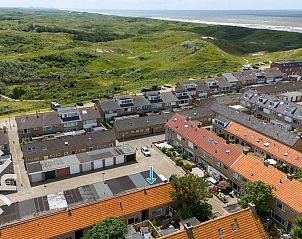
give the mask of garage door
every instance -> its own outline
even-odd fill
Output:
[[[94,161],[94,169],[104,168],[103,167],[103,160],[98,160]]]
[[[91,162],[87,163],[82,164],[82,172],[91,171],[92,170],[91,163]]]
[[[69,175],[69,168],[64,168],[56,170],[56,177],[65,177]]]
[[[70,174],[75,174],[80,173],[80,169],[79,165],[72,165],[74,166],[70,166]]]
[[[105,167],[112,166],[113,164],[113,158],[111,159],[106,159],[105,162]]]
[[[56,178],[56,174],[55,171],[48,171],[50,172],[45,172],[45,180],[52,179]]]
[[[123,164],[124,162],[124,155],[119,155],[121,156],[117,156],[116,159],[116,164]]]
[[[38,173],[30,175],[31,179],[32,184],[33,183],[37,182],[41,182],[43,180],[42,173],[43,172],[39,173]]]

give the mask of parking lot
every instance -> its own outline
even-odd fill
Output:
[[[81,186],[98,182],[103,181],[103,177],[106,180],[136,173],[148,170],[152,165],[157,175],[161,174],[168,178],[173,174],[180,175],[184,174],[183,170],[176,166],[170,159],[154,146],[151,147],[152,142],[156,142],[164,139],[164,135],[159,135],[155,136],[116,143],[119,145],[124,144],[128,144],[137,149],[137,162],[132,164],[128,164],[117,167],[104,170],[88,174],[78,176],[57,181],[50,182],[43,185],[36,186],[31,188],[31,193],[26,193],[24,192],[12,194],[8,197],[14,202],[42,196],[64,190],[69,190]],[[149,146],[151,153],[151,157],[146,157],[142,154],[140,150],[142,146]]]

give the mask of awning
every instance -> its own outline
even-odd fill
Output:
[[[209,177],[206,179],[209,183],[210,182],[214,184],[218,183],[216,182],[218,181],[213,178],[214,177]]]

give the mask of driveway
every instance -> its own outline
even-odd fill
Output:
[[[118,142],[118,145],[124,144],[128,144],[137,149],[137,162],[132,164],[128,164],[117,167],[104,170],[92,173],[82,175],[75,177],[67,178],[62,180],[46,183],[42,185],[32,187],[30,192],[26,193],[24,191],[9,195],[10,200],[13,202],[25,200],[42,196],[61,191],[66,190],[72,189],[77,187],[95,183],[98,182],[103,181],[103,176],[105,180],[107,180],[144,171],[148,170],[152,165],[156,174],[161,174],[168,178],[174,174],[179,175],[183,175],[184,171],[175,165],[174,162],[155,147],[151,147],[152,142],[155,142],[164,139],[164,135],[158,135],[150,137],[128,141],[121,143]],[[140,148],[142,146],[149,146],[151,153],[151,157],[146,157],[141,153]],[[25,174],[26,178],[28,176]]]

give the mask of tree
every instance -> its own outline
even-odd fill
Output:
[[[298,169],[294,174],[295,175],[293,175],[295,179],[301,179],[302,177],[302,169]]]
[[[244,186],[243,194],[241,196],[239,200],[239,205],[243,208],[247,208],[249,203],[251,203],[255,204],[258,215],[261,215],[266,214],[270,212],[270,206],[273,200],[274,200],[274,196],[272,192],[273,188],[273,187],[261,181],[257,181],[253,182],[247,182]]]
[[[120,219],[111,217],[109,217],[104,220],[97,223],[96,224],[82,239],[120,239],[125,238],[125,236],[127,232],[127,227],[124,222]]]
[[[200,220],[204,220],[207,216],[211,214],[211,205],[208,204],[208,199],[212,196],[210,191],[208,188],[207,184],[204,179],[191,174],[182,177],[176,178],[172,180],[172,185],[175,190],[171,193],[172,199],[179,204],[180,209],[178,214],[181,219],[187,219],[191,217],[196,217]]]
[[[300,216],[301,217],[297,217],[295,221],[296,223],[296,227],[291,230],[291,234],[294,238],[295,239],[302,239],[302,217]]]

